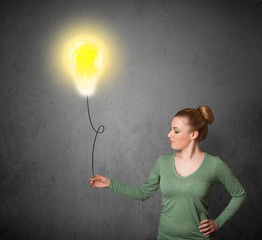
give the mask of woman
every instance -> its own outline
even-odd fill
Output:
[[[158,240],[165,240],[214,239],[214,233],[228,220],[236,213],[246,199],[246,192],[242,186],[226,164],[219,158],[211,155],[202,151],[199,146],[200,141],[206,138],[208,131],[208,124],[212,124],[214,120],[213,114],[210,108],[206,106],[201,106],[196,109],[189,108],[179,111],[175,116],[171,124],[171,129],[168,135],[172,149],[176,150],[175,153],[162,155],[156,162],[151,171],[149,178],[140,186],[129,186],[99,175],[94,176],[89,182],[91,187],[107,188],[119,194],[142,201],[148,199],[160,187],[162,194],[162,209],[158,231]],[[207,211],[209,204],[209,198],[212,187],[214,183],[219,183],[228,191],[232,198],[227,206],[224,210],[215,220],[209,219],[209,215]]]

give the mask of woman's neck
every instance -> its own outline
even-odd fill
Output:
[[[185,160],[186,161],[188,160],[189,161],[195,158],[197,158],[201,155],[203,155],[203,153],[200,149],[199,144],[198,142],[193,141],[185,148],[180,150],[182,151],[179,152],[179,156]]]

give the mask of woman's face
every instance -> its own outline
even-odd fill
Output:
[[[174,117],[174,118],[171,123],[171,129],[168,135],[169,139],[170,137],[171,148],[175,150],[181,150],[185,148],[189,145],[192,140],[192,132],[187,122],[188,122],[187,118],[181,117]]]

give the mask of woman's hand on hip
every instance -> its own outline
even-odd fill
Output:
[[[217,231],[218,230],[218,226],[216,222],[214,220],[210,219],[206,219],[202,221],[201,220],[199,228],[201,233],[205,233],[203,235],[205,236]]]
[[[108,188],[110,183],[110,179],[106,177],[100,175],[96,175],[91,178],[89,178],[89,181],[90,187],[103,188]]]

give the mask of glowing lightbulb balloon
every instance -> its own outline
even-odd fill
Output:
[[[73,77],[76,87],[80,93],[85,96],[91,96],[95,91],[97,83],[101,73],[102,63],[102,51],[94,43],[86,42],[80,42],[72,49],[71,56],[71,61],[72,73]]]
[[[96,129],[93,124],[91,118],[89,107],[89,102],[88,97],[94,94],[98,80],[101,74],[102,60],[102,52],[99,47],[92,42],[84,41],[86,42],[81,42],[75,45],[70,52],[71,66],[72,73],[75,84],[80,94],[86,96],[87,100],[87,107],[90,123],[92,127],[95,132],[95,136],[93,144],[92,153],[92,172],[94,177],[94,153],[96,140],[98,134],[102,134],[106,128],[102,125]]]

